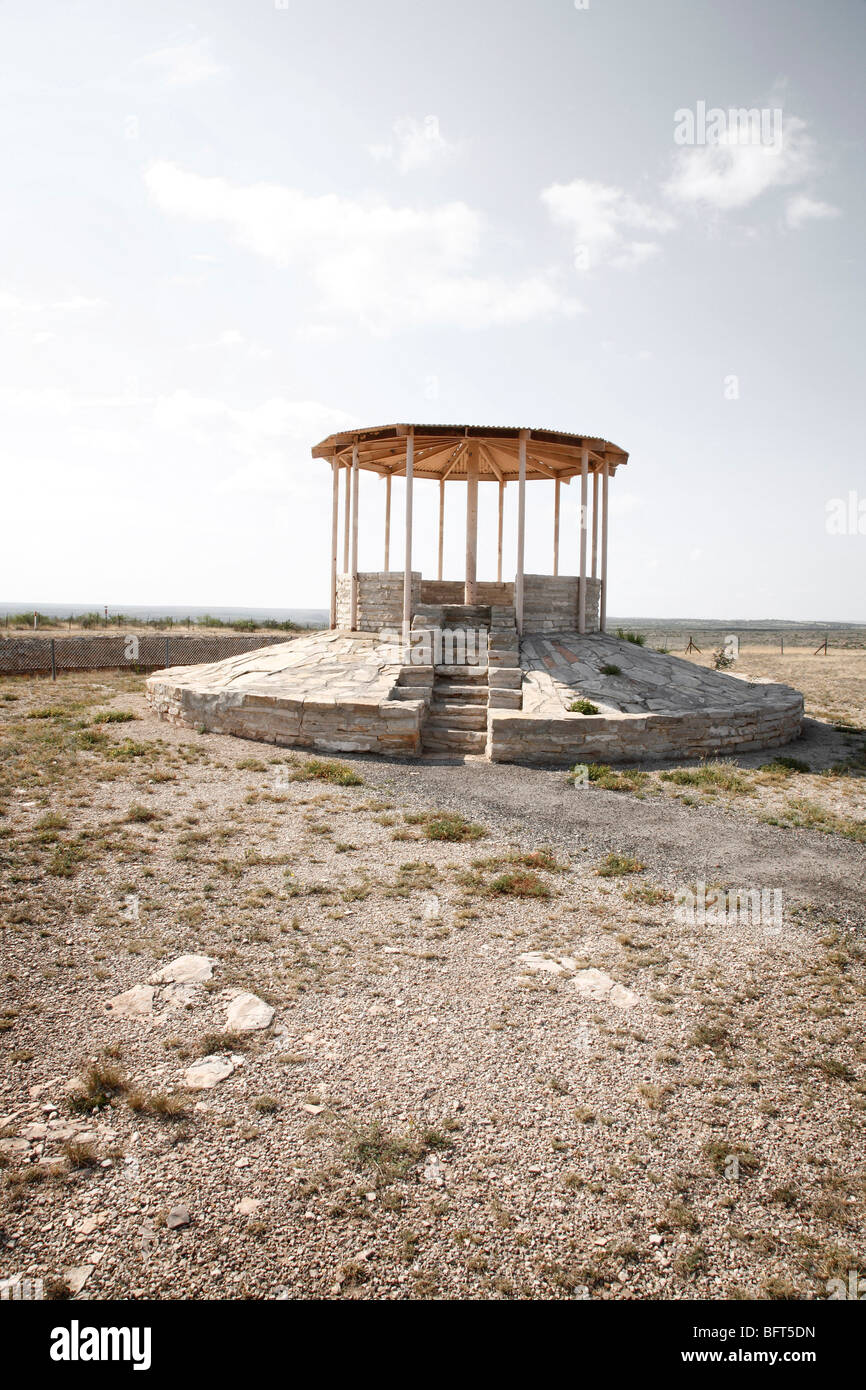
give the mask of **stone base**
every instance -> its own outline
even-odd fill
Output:
[[[790,687],[720,673],[601,634],[578,636],[572,631],[526,637],[520,642],[504,627],[489,637],[500,664],[483,669],[484,694],[472,700],[471,734],[488,760],[543,765],[707,757],[781,746],[799,737],[804,713],[803,697]],[[209,665],[175,668],[155,673],[147,682],[148,699],[160,717],[189,727],[287,746],[333,753],[374,753],[392,756],[418,756],[422,750],[422,734],[434,696],[434,680],[464,680],[479,668],[402,664],[401,654],[369,633],[322,632]],[[578,697],[596,704],[598,714],[582,715],[568,708]]]
[[[147,682],[147,698],[161,718],[186,726],[287,746],[337,753],[367,752],[411,756],[421,751],[421,723],[427,704],[425,685],[419,684],[417,690],[400,688],[401,666],[391,659],[394,654],[372,637],[330,631],[207,666],[176,668],[155,673]]]

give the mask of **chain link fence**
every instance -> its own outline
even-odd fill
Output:
[[[291,638],[259,635],[195,635],[171,636],[159,634],[119,635],[81,636],[51,638],[29,637],[0,638],[0,674],[49,674],[55,677],[58,672],[116,669],[143,671],[208,663],[282,643]]]

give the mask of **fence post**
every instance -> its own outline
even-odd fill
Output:
[[[51,670],[52,681],[56,681],[56,670],[55,647],[55,641],[52,637],[50,640]]]
[[[169,654],[169,644],[170,640],[168,636],[165,636],[165,666],[167,669],[170,665]]]

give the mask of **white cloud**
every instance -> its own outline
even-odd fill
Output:
[[[92,298],[77,294],[69,294],[66,298],[55,300],[35,300],[12,291],[0,290],[0,311],[10,313],[32,314],[55,313],[73,313],[105,306],[105,301],[98,298]]]
[[[550,274],[538,272],[516,280],[478,272],[483,230],[481,215],[460,201],[425,209],[395,207],[381,201],[359,201],[333,194],[314,196],[278,184],[235,185],[220,177],[204,177],[167,162],[156,162],[145,173],[146,186],[155,203],[166,213],[198,222],[223,223],[238,244],[281,266],[298,267],[315,294],[314,312],[318,321],[353,319],[373,333],[384,334],[420,326],[488,327],[576,313],[580,305],[561,294]]]
[[[805,221],[831,219],[841,215],[841,209],[831,204],[813,199],[803,194],[797,194],[787,201],[785,213],[785,219],[789,228],[798,229]]]
[[[659,242],[633,236],[635,232],[667,232],[676,224],[669,213],[639,202],[620,188],[578,179],[566,184],[553,184],[542,191],[541,198],[554,222],[571,228],[574,240],[575,264],[578,269],[593,269],[604,261],[618,268],[633,269],[659,253]]]
[[[140,66],[150,69],[168,86],[192,86],[221,74],[226,70],[213,56],[209,40],[201,38],[184,44],[163,48],[139,59]]]
[[[781,139],[772,143],[740,142],[737,130],[729,129],[715,143],[681,148],[676,157],[673,174],[664,186],[664,191],[674,203],[710,206],[724,211],[745,207],[771,188],[798,183],[815,171],[815,142],[807,133],[806,122],[789,115],[783,119]]]
[[[215,338],[203,343],[196,343],[190,344],[190,350],[195,352],[215,348],[233,352],[238,352],[253,360],[269,360],[272,356],[272,351],[258,343],[249,339],[237,329],[224,329],[218,333]]]
[[[307,485],[313,485],[315,472],[326,466],[311,459],[310,446],[330,434],[357,425],[359,421],[346,412],[315,401],[293,401],[276,396],[249,407],[235,407],[219,399],[180,391],[156,399],[152,416],[155,426],[176,441],[184,441],[231,468],[214,486],[221,493],[290,491],[297,500],[303,498]]]
[[[408,116],[399,118],[392,127],[393,139],[389,143],[369,146],[368,151],[375,159],[392,161],[401,173],[407,173],[430,164],[451,154],[456,147],[447,141],[441,134],[437,116],[428,115],[422,122]]]

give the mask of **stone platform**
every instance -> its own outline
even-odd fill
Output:
[[[449,747],[442,725],[455,734],[449,746],[494,760],[549,765],[705,756],[777,747],[798,738],[803,720],[803,697],[790,687],[709,670],[604,634],[537,633],[519,640],[502,629],[485,632],[481,651],[476,637],[463,664],[435,665],[423,632],[414,633],[410,660],[374,633],[320,632],[216,663],[156,672],[147,682],[149,700],[162,719],[280,745],[330,752],[371,752],[395,756],[418,756],[422,750]],[[568,706],[579,697],[591,701],[600,711],[592,716],[570,712]],[[603,666],[618,666],[620,674],[602,674]]]
[[[402,668],[376,634],[330,631],[317,633],[209,665],[175,668],[154,673],[147,682],[147,696],[157,714],[172,722],[276,744],[334,752],[373,752],[409,755],[420,752],[420,726],[426,706],[423,698],[403,700],[397,695]]]

